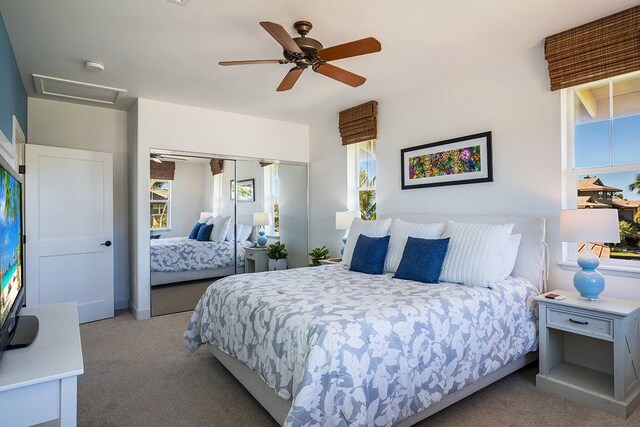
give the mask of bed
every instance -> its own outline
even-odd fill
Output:
[[[237,273],[244,273],[244,248],[251,245],[248,241],[234,243],[229,241],[199,241],[185,237],[175,237],[177,238],[154,239],[150,241],[151,287],[165,284],[227,276],[236,274],[235,255],[237,250]]]
[[[287,426],[312,425],[411,425],[537,359],[536,309],[532,299],[544,287],[545,269],[544,219],[539,218],[491,217],[487,218],[393,215],[407,221],[429,223],[452,219],[459,222],[515,223],[514,232],[523,234],[513,276],[489,289],[449,284],[428,285],[394,279],[387,275],[374,276],[351,272],[339,265],[262,273],[224,279],[209,288],[198,304],[185,334],[185,345],[192,351],[205,344],[271,414],[279,423]]]

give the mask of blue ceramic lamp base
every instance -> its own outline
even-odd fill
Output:
[[[267,244],[267,238],[265,235],[265,233],[264,228],[261,228],[258,233],[259,235],[257,239],[257,242],[258,246],[263,247]]]
[[[605,281],[603,276],[597,269],[600,263],[598,257],[592,252],[590,243],[586,243],[585,251],[577,258],[577,263],[583,269],[575,273],[573,281],[574,286],[582,298],[591,301],[597,300],[599,295],[601,294],[605,286]]]

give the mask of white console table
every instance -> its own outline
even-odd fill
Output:
[[[8,427],[19,426],[27,426],[56,420],[52,425],[69,426],[76,426],[77,418],[77,376],[84,372],[77,308],[75,302],[22,309],[20,314],[36,315],[39,320],[39,329],[37,337],[30,346],[5,352],[0,364],[0,410],[2,426]]]

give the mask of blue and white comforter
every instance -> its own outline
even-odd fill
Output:
[[[211,343],[253,369],[281,397],[293,400],[285,426],[320,425],[392,425],[439,401],[445,396],[495,371],[506,364],[537,348],[535,313],[532,297],[539,292],[524,279],[510,278],[491,289],[450,284],[431,285],[347,271],[346,267],[334,265],[227,277],[211,285],[200,300],[184,335],[187,350],[194,351],[204,343]]]
[[[199,241],[185,237],[176,237],[178,238],[151,239],[150,256],[151,272],[176,272],[219,268],[234,266],[234,243],[227,241]],[[238,265],[244,266],[244,248],[251,245],[247,242],[237,243]]]

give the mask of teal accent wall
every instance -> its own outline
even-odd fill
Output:
[[[0,129],[11,142],[12,135],[12,116],[15,115],[22,129],[26,135],[27,129],[27,95],[21,78],[3,18],[0,12]]]

